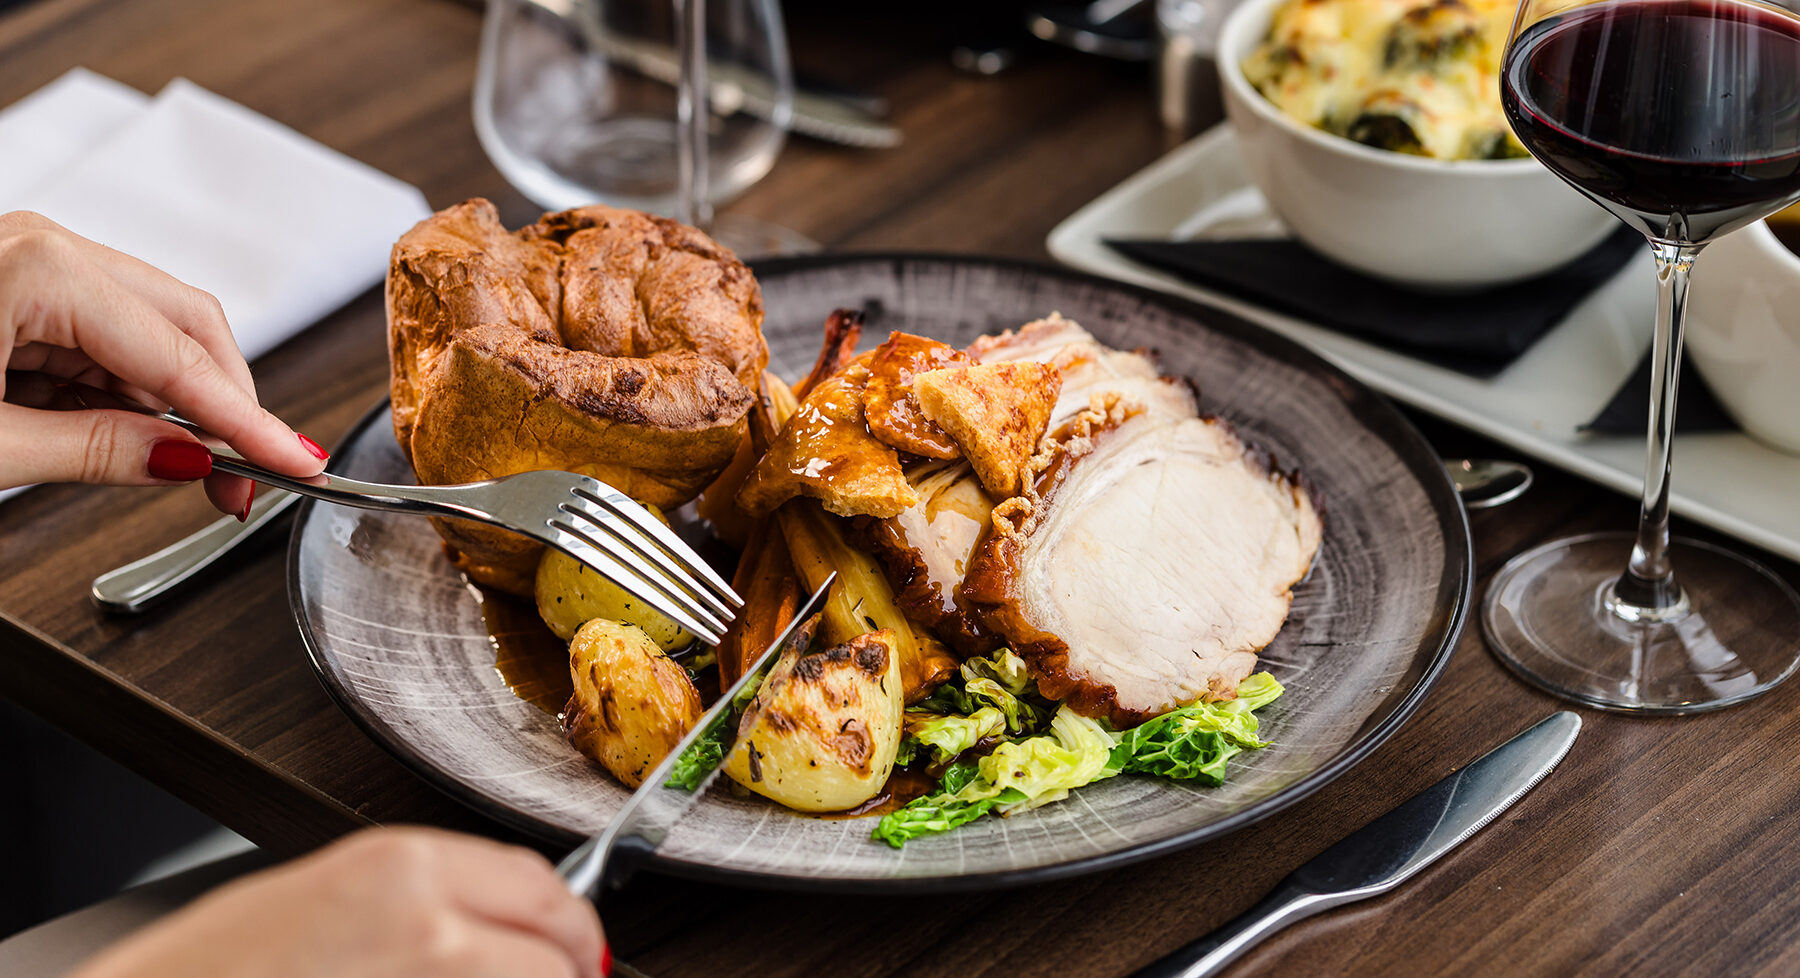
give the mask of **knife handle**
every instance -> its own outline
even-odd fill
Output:
[[[1305,890],[1289,881],[1285,881],[1268,896],[1238,917],[1133,974],[1130,978],[1204,978],[1215,975],[1262,940],[1290,924],[1336,905],[1344,901]]]
[[[162,550],[97,577],[91,587],[92,599],[101,607],[111,612],[134,613],[148,609],[177,587],[273,521],[298,501],[299,497],[271,486],[261,486],[245,521],[241,523],[233,517],[222,517],[201,530]]]

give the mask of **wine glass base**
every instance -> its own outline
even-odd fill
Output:
[[[1603,709],[1644,714],[1685,714],[1722,708],[1761,695],[1791,676],[1800,662],[1800,595],[1762,566],[1711,544],[1677,538],[1668,551],[1691,609],[1684,615],[1661,621],[1626,621],[1607,608],[1612,586],[1625,566],[1635,539],[1629,532],[1592,534],[1553,541],[1515,557],[1492,579],[1483,609],[1482,626],[1497,659],[1528,682],[1562,698]]]

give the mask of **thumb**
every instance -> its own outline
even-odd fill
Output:
[[[202,478],[211,471],[211,454],[193,435],[171,423],[125,411],[107,410],[44,411],[0,402],[0,488],[44,482],[76,482],[110,485],[174,485]]]

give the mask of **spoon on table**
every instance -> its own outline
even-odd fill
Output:
[[[1530,487],[1534,479],[1531,469],[1521,463],[1506,460],[1445,458],[1444,463],[1458,494],[1466,509],[1473,510],[1495,507],[1516,499]]]

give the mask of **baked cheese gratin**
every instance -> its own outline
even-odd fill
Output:
[[[1499,98],[1499,67],[1515,6],[1514,0],[1290,0],[1275,12],[1268,36],[1242,65],[1249,82],[1276,106],[1294,119],[1372,147],[1442,159],[1503,159],[1527,155],[1505,121]]]

